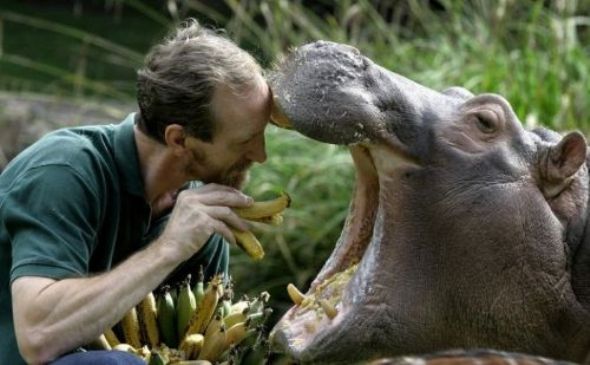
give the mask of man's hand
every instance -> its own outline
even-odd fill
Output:
[[[235,213],[231,208],[248,207],[253,203],[253,199],[233,188],[216,184],[208,184],[196,189],[190,189],[180,192],[176,200],[176,204],[164,231],[155,244],[165,245],[173,252],[177,254],[179,262],[184,261],[200,250],[213,233],[218,233],[222,235],[230,242],[235,243],[235,239],[228,226],[241,230],[248,230],[249,228],[246,222]]]

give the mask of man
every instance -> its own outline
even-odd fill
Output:
[[[190,20],[162,43],[153,48],[138,75],[138,112],[117,125],[71,128],[51,133],[24,151],[10,163],[0,177],[0,364],[42,363],[67,364],[140,364],[136,358],[123,352],[72,352],[95,339],[170,275],[182,262],[191,261],[191,271],[204,264],[209,274],[226,271],[228,250],[221,236],[233,243],[234,239],[229,227],[244,230],[249,228],[230,208],[250,206],[252,199],[239,191],[250,164],[266,160],[264,133],[269,118],[271,99],[269,89],[255,60],[230,41]],[[154,233],[156,221],[172,210],[161,234]],[[195,189],[181,189],[194,179],[205,184]]]

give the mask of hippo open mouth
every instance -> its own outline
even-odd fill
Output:
[[[349,146],[356,169],[355,190],[343,231],[331,255],[302,300],[292,307],[272,330],[271,340],[276,348],[303,363],[346,364],[393,355],[423,353],[458,347],[483,347],[526,352],[574,360],[582,358],[590,342],[588,327],[588,312],[578,301],[572,287],[572,255],[585,227],[588,192],[585,138],[574,132],[562,137],[548,130],[525,131],[505,99],[492,93],[475,96],[460,87],[436,92],[378,66],[353,47],[322,41],[297,48],[269,79],[274,96],[272,120],[280,126],[292,128],[309,137],[322,142]]]

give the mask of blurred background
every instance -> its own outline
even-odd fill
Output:
[[[67,125],[94,123],[116,123],[135,108],[135,75],[147,51],[184,18],[193,17],[212,27],[225,29],[230,38],[252,53],[265,68],[269,68],[292,48],[310,41],[322,39],[351,44],[379,64],[429,87],[440,90],[453,85],[461,85],[475,93],[492,92],[501,94],[509,100],[521,121],[528,126],[541,124],[562,131],[580,128],[587,136],[590,128],[590,0],[464,0],[409,0],[405,1],[355,0],[328,1],[246,0],[150,0],[2,0],[0,6],[0,165],[48,130]],[[254,263],[237,249],[233,250],[231,266],[237,294],[269,291],[275,312],[273,322],[290,306],[285,288],[290,281],[304,291],[328,257],[339,236],[346,215],[354,181],[354,172],[349,154],[345,148],[308,141],[292,132],[270,127],[267,133],[268,163],[254,168],[247,192],[260,199],[284,190],[293,197],[292,207],[285,213],[285,223],[279,228],[255,227],[267,254],[262,262]]]

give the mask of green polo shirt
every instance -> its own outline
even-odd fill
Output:
[[[25,364],[19,354],[14,334],[10,285],[16,278],[24,276],[38,276],[56,279],[83,277],[109,269],[153,240],[165,225],[166,218],[150,223],[151,210],[145,199],[133,130],[134,113],[117,125],[95,126],[62,129],[48,134],[17,156],[0,175],[0,364]],[[200,252],[177,269],[173,276],[181,277],[203,265],[208,277],[218,272],[227,272],[229,256],[228,244],[215,234]]]

